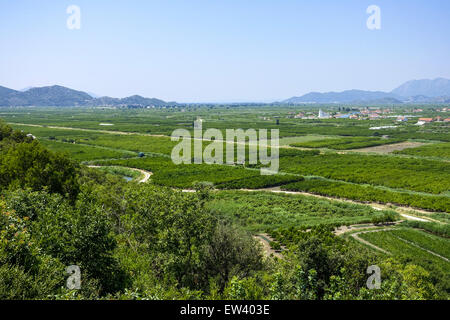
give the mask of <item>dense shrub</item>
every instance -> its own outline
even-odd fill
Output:
[[[77,181],[77,165],[65,156],[60,154],[50,152],[41,145],[35,140],[31,141],[19,142],[12,142],[5,145],[0,145],[0,189],[15,188],[24,188],[28,187],[34,190],[41,190],[46,187],[50,192],[59,193],[75,200],[79,187]]]

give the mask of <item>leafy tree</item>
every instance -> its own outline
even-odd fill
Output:
[[[29,143],[25,142],[12,144],[8,147],[0,149],[0,188],[7,188],[8,186],[14,188],[24,188],[28,187],[34,190],[41,190],[46,188],[52,193],[59,193],[68,197],[71,199],[75,199],[79,189],[77,181],[77,165],[65,156],[61,154],[52,153],[39,144],[36,140]]]
[[[56,259],[46,254],[41,252],[41,249],[32,238],[30,230],[30,221],[28,217],[21,218],[13,211],[7,210],[4,202],[0,201],[0,299],[44,299],[55,292],[59,291],[64,282],[64,266]]]
[[[116,240],[112,237],[107,219],[104,213],[87,195],[82,194],[74,206],[58,194],[50,194],[44,191],[27,193],[19,190],[10,193],[8,208],[18,209],[18,215],[23,216],[28,220],[28,212],[33,218],[28,227],[29,235],[38,246],[42,253],[58,259],[66,266],[77,265],[81,268],[82,278],[87,283],[92,279],[97,279],[101,292],[111,292],[120,290],[126,285],[126,278],[113,256],[113,251],[116,246]]]
[[[378,290],[370,290],[364,287],[361,289],[357,298],[362,299],[389,300],[399,299],[406,300],[413,300],[434,299],[438,299],[438,294],[434,286],[431,281],[430,274],[425,270],[422,267],[411,264],[404,265],[391,258],[379,264],[382,274],[381,288]]]
[[[217,225],[213,235],[209,243],[206,248],[204,259],[204,271],[205,276],[214,278],[218,280],[219,287],[223,290],[226,284],[232,276],[242,278],[249,277],[254,271],[263,269],[262,250],[259,243],[248,234],[240,230],[236,227],[220,221]]]

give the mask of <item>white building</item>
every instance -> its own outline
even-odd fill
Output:
[[[319,112],[318,118],[322,119],[326,119],[331,117],[330,116],[329,114],[324,112],[320,109]]]

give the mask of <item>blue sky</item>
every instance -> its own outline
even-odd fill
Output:
[[[134,94],[181,102],[268,101],[287,98],[313,91],[339,91],[348,89],[381,90],[389,91],[407,80],[442,77],[450,78],[450,1],[426,0],[369,0],[302,1],[276,0],[162,0],[158,1],[120,0],[52,0],[0,0],[0,85],[16,89],[27,87],[57,84],[102,95],[122,97]],[[81,10],[81,30],[69,30],[66,26],[67,15],[66,10],[69,5],[78,5]],[[373,4],[381,8],[381,30],[368,30],[366,8]]]

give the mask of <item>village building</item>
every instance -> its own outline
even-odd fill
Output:
[[[433,122],[433,118],[419,118],[417,123],[415,124],[418,125],[424,125],[425,123],[429,123]]]
[[[330,115],[328,113],[324,112],[320,109],[319,111],[318,118],[321,119],[326,119],[330,118]]]

